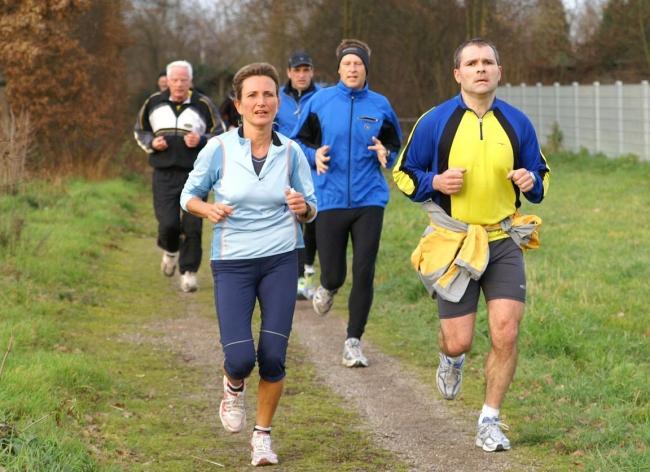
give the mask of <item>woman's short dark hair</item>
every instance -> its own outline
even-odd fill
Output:
[[[279,94],[279,75],[275,67],[268,63],[260,62],[262,63],[251,63],[241,68],[235,75],[233,79],[232,86],[234,95],[237,100],[241,100],[244,79],[254,76],[265,76],[270,78],[274,81],[276,88],[276,94]]]

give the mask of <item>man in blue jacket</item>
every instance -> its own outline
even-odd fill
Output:
[[[386,97],[369,90],[367,79],[371,51],[366,43],[355,39],[344,39],[336,50],[340,80],[337,85],[318,91],[308,103],[302,112],[293,134],[302,147],[312,168],[312,174],[319,204],[319,213],[316,220],[316,235],[321,272],[320,285],[313,296],[313,307],[317,314],[324,315],[330,310],[334,296],[345,280],[347,242],[351,237],[353,249],[353,281],[348,304],[349,318],[342,362],[347,367],[367,367],[368,361],[361,351],[360,339],[364,331],[372,303],[375,265],[382,230],[384,209],[389,199],[389,191],[382,169],[392,166],[401,143],[401,132],[397,117]]]
[[[305,52],[299,51],[293,53],[289,58],[287,70],[288,81],[280,90],[280,107],[274,125],[274,129],[289,138],[300,116],[302,110],[307,102],[321,87],[313,82],[314,71],[312,58]],[[315,222],[304,224],[303,233],[305,248],[299,250],[299,275],[297,291],[298,299],[311,299],[314,291],[311,280],[314,274],[314,264],[316,252],[316,245]]]

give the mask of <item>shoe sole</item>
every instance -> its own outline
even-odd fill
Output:
[[[363,361],[359,360],[348,361],[344,359],[342,362],[343,365],[350,368],[361,367],[368,367],[368,363],[366,362],[364,363]]]
[[[460,392],[460,390],[457,395],[452,396],[448,396],[442,391],[438,385],[437,384],[438,390],[442,398],[446,400],[451,401],[455,400]]]
[[[480,447],[483,451],[488,452],[504,452],[510,450],[511,448],[510,446],[506,447],[501,444],[498,444],[494,449],[490,448],[484,444],[478,439],[477,439],[475,443],[477,447]]]
[[[264,458],[257,462],[251,461],[251,465],[256,466],[264,466],[275,465],[279,463],[277,462],[273,462],[267,459]]]

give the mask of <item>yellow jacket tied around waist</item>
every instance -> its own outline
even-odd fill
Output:
[[[458,302],[464,294],[471,279],[478,280],[486,269],[489,259],[489,241],[510,237],[521,249],[535,249],[540,247],[538,229],[541,225],[541,219],[533,215],[522,215],[517,212],[494,225],[485,226],[464,223],[447,215],[441,207],[431,201],[422,204],[424,210],[429,214],[430,224],[425,230],[418,245],[411,255],[411,261],[426,289],[432,297],[439,296],[443,299],[452,302]]]

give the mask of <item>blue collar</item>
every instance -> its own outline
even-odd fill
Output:
[[[339,91],[348,96],[355,97],[361,97],[367,95],[369,89],[368,86],[368,82],[366,81],[362,89],[352,89],[348,87],[341,81],[339,81],[336,86]]]

